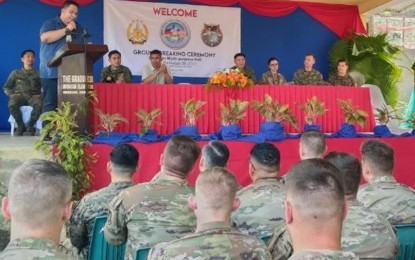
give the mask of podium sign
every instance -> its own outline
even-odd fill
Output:
[[[93,91],[93,65],[97,59],[98,59],[108,52],[108,45],[86,44],[68,43],[58,50],[55,56],[48,64],[48,66],[58,66],[58,107],[64,102],[69,102],[83,107],[84,111],[78,111],[76,119],[80,132],[83,133],[87,131],[91,125],[92,119],[87,118],[88,111],[90,108],[89,99],[90,91]]]

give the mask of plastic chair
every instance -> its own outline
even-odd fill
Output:
[[[26,125],[29,122],[32,110],[33,110],[33,107],[29,106],[22,106],[21,105],[20,110],[22,114],[23,121]],[[11,136],[15,135],[14,134],[14,131],[17,126],[17,124],[13,116],[11,115],[10,114],[8,121],[10,123],[11,129]],[[34,126],[36,130],[40,133],[42,129],[42,121],[39,119],[38,119]]]
[[[267,246],[270,239],[272,236],[273,235],[268,235],[270,236],[265,236],[261,237],[261,239]]]
[[[404,260],[415,259],[415,224],[404,224],[400,225],[394,225],[394,227],[397,231],[397,235],[400,245],[400,253],[398,259],[400,260]]]
[[[124,260],[126,242],[118,246],[111,246],[105,239],[103,230],[108,217],[102,216],[95,219],[95,220],[91,243],[89,251],[89,255],[88,260],[100,260],[104,259],[119,260]]]
[[[146,248],[141,248],[137,249],[136,254],[136,258],[134,259],[139,260],[146,260],[150,250],[150,247],[144,247]]]

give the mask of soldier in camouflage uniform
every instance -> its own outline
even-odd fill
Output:
[[[136,171],[139,157],[138,151],[131,144],[120,144],[113,149],[110,154],[110,160],[107,165],[108,172],[110,173],[111,179],[111,183],[106,187],[86,195],[80,202],[71,216],[69,224],[69,235],[72,245],[79,249],[79,257],[87,260],[89,251],[89,246],[92,239],[92,235],[95,218],[99,216],[104,216],[108,215],[108,205],[114,197],[127,188],[133,186],[132,178],[135,171]]]
[[[100,81],[102,82],[111,83],[131,83],[132,81],[132,74],[129,68],[125,66],[121,65],[121,53],[116,50],[112,50],[114,51],[110,51],[108,55],[109,59],[110,65],[104,68],[101,72],[101,77]]]
[[[189,205],[194,211],[197,218],[197,228],[195,234],[189,235],[171,242],[158,244],[150,251],[148,259],[160,260],[163,259],[265,259],[271,259],[270,255],[265,246],[259,239],[241,233],[233,229],[230,225],[230,217],[231,211],[238,207],[239,201],[235,198],[235,194],[238,187],[237,181],[233,174],[224,168],[216,167],[202,172],[198,177],[196,183],[196,195],[189,198]]]
[[[35,59],[35,54],[33,50],[24,50],[21,55],[21,60],[23,64],[23,68],[11,72],[3,88],[5,93],[10,97],[8,106],[10,113],[14,118],[18,126],[16,133],[18,136],[25,135],[34,135],[36,131],[35,130],[34,125],[39,118],[42,112],[42,108],[41,85],[38,71],[33,68],[33,66]],[[22,114],[19,107],[27,105],[34,107],[33,108],[30,119],[26,127],[23,121]]]
[[[277,59],[278,58],[272,57],[268,60],[268,65],[269,69],[268,71],[262,74],[261,79],[259,83],[261,84],[270,85],[282,85],[286,83],[286,79],[285,78],[282,74],[278,72],[279,64],[279,63]]]
[[[59,242],[60,233],[64,223],[68,220],[71,212],[72,204],[71,200],[72,192],[72,182],[69,175],[59,164],[50,161],[33,159],[27,161],[14,171],[10,179],[7,197],[3,199],[2,209],[6,218],[10,219],[12,223],[11,236],[11,241],[6,248],[0,255],[0,259],[70,259],[69,257],[59,253],[57,246]]]
[[[330,85],[339,86],[356,86],[356,84],[354,80],[348,73],[348,64],[346,60],[342,59],[339,59],[337,63],[337,72],[335,75],[331,75],[329,78],[328,82]]]
[[[229,157],[230,153],[228,148],[223,142],[216,140],[212,140],[214,141],[211,141],[206,145],[202,148],[201,156],[199,164],[199,172],[201,172],[209,168],[218,167],[226,167]]]
[[[322,158],[327,149],[326,143],[325,140],[325,135],[321,131],[315,130],[305,131],[301,136],[299,146],[299,153],[301,160],[309,159],[314,158]]]
[[[363,177],[367,183],[361,187],[357,195],[357,199],[366,207],[378,213],[383,216],[393,225],[400,224],[415,223],[415,190],[403,184],[398,183],[393,177],[394,159],[394,152],[392,148],[385,143],[378,140],[369,140],[364,142],[361,148],[362,159]]]
[[[157,243],[169,241],[179,238],[186,234],[194,231],[196,224],[196,219],[194,214],[187,204],[187,200],[194,192],[194,188],[188,184],[186,180],[188,175],[192,170],[200,154],[200,147],[194,140],[186,136],[176,135],[167,144],[161,159],[161,171],[157,174],[158,178],[146,183],[142,183],[126,189],[113,199],[109,206],[109,213],[107,222],[104,230],[105,238],[110,244],[117,245],[127,241],[126,252],[126,259],[135,259],[135,253],[138,248],[151,246]]]
[[[273,144],[269,143],[256,144],[251,150],[250,155],[249,175],[254,183],[237,192],[237,197],[241,203],[238,209],[233,212],[232,219],[234,226],[239,229],[243,233],[256,236],[260,238],[271,236],[278,223],[284,223],[284,210],[285,186],[280,183],[278,176],[280,165],[280,152]]]
[[[299,70],[294,73],[293,80],[294,84],[299,85],[320,85],[325,84],[327,83],[323,81],[323,77],[321,73],[313,68],[313,66],[315,63],[315,55],[310,53],[305,55],[304,68]]]
[[[330,163],[321,159],[309,159],[302,161],[293,167],[287,175],[286,181],[287,191],[285,206],[286,225],[293,243],[294,253],[289,259],[358,259],[353,252],[341,252],[341,245],[342,223],[346,215],[347,211],[347,205],[343,188],[343,182],[339,170]],[[281,257],[281,253],[276,251],[284,247],[276,245],[276,240],[281,237],[281,228],[277,227],[276,232],[270,242],[268,247],[274,259],[287,259],[289,256]]]
[[[234,55],[234,60],[235,66],[231,67],[232,70],[237,69],[245,76],[255,84],[256,82],[256,78],[255,73],[252,68],[246,66],[246,61],[245,54],[241,53],[238,53]]]

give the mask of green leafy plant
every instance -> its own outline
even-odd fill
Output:
[[[365,111],[358,109],[358,107],[353,105],[351,99],[346,100],[338,99],[336,100],[343,111],[343,116],[348,124],[358,124],[363,127],[365,126],[368,115]]]
[[[204,106],[207,103],[204,101],[199,101],[201,100],[194,101],[194,99],[191,99],[185,102],[180,102],[180,106],[183,108],[184,112],[185,124],[188,126],[195,126],[196,124],[197,119],[204,115],[205,112],[200,110],[200,108]]]
[[[41,119],[49,122],[42,130],[40,137],[35,144],[35,149],[42,151],[46,154],[50,155],[50,159],[60,164],[71,176],[73,183],[73,197],[75,200],[79,200],[89,187],[90,176],[92,175],[91,166],[95,161],[95,154],[91,154],[85,151],[84,146],[89,142],[89,137],[80,135],[76,129],[78,127],[75,120],[77,114],[77,110],[72,108],[72,104],[66,101],[62,106],[54,111],[46,112],[42,114]],[[53,146],[48,142],[44,141],[46,137],[53,137]]]
[[[148,112],[142,109],[140,109],[135,113],[139,120],[138,122],[141,126],[140,136],[147,134],[150,129],[151,125],[161,125],[161,122],[156,120],[158,116],[162,113],[161,109],[157,108],[155,108]]]
[[[98,116],[100,120],[100,127],[102,127],[107,134],[108,136],[109,134],[109,133],[113,132],[118,124],[122,122],[128,123],[128,120],[123,117],[118,113],[114,114],[107,114],[102,111],[103,110],[96,109],[96,113]]]
[[[276,101],[269,95],[265,93],[264,101],[257,101],[255,100],[251,102],[253,109],[257,112],[261,114],[266,122],[281,122],[288,121],[293,127],[297,128],[296,122],[296,118],[293,116],[289,105],[281,105]]]
[[[379,86],[387,103],[393,107],[397,105],[399,96],[399,92],[397,84],[402,73],[402,68],[395,64],[394,61],[396,55],[400,53],[400,49],[387,42],[387,34],[382,34],[374,36],[369,36],[358,34],[354,34],[336,42],[329,51],[329,56],[331,71],[334,73],[337,67],[337,61],[340,59],[347,59],[348,61],[350,71],[357,71],[363,74],[367,84],[371,84]]]
[[[305,115],[305,122],[308,124],[312,124],[316,123],[317,117],[325,114],[328,110],[325,106],[324,102],[322,102],[315,96],[314,95],[311,99],[307,99],[305,103],[301,105],[301,108]]]
[[[375,116],[376,120],[382,125],[386,125],[391,119],[397,119],[401,120],[401,118],[400,117],[395,115],[396,114],[396,110],[394,109],[389,109],[387,105],[385,104],[380,108],[376,108],[376,112],[374,116]]]
[[[228,106],[221,103],[220,104],[221,124],[226,126],[227,125],[237,124],[239,121],[243,120],[246,116],[246,110],[250,102],[246,101],[236,100],[231,99],[229,100],[229,104]]]

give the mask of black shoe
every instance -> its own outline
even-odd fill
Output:
[[[26,127],[23,125],[18,125],[16,132],[17,137],[18,136],[22,136],[26,130]]]
[[[25,136],[34,136],[36,132],[35,128],[33,127],[28,127],[27,130],[22,134]]]

